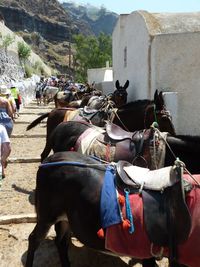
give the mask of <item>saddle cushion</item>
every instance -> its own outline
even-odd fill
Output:
[[[108,162],[112,162],[115,161],[115,153],[116,149],[115,145],[109,144],[106,145],[104,142],[104,134],[100,134],[94,141],[90,147],[88,149],[88,155],[93,155],[99,158]]]
[[[166,151],[166,140],[168,133],[166,132],[160,132],[158,136],[157,135],[155,132],[153,140],[149,148],[150,149],[151,159],[151,168],[152,170],[161,168],[164,166]]]
[[[92,153],[91,149],[93,146],[93,142],[95,142],[95,141],[100,134],[104,132],[104,130],[99,127],[91,126],[82,133],[77,140],[75,146],[75,151],[77,151],[83,154],[90,155],[92,155],[97,156],[97,155]]]
[[[156,170],[150,170],[147,168],[137,167],[139,166],[128,165],[130,166],[124,166],[124,170],[129,177],[135,184],[140,186],[140,185],[145,187],[143,188],[154,190],[161,191],[170,186],[171,186],[177,182],[178,182],[178,178],[176,173],[173,167],[169,166],[170,167],[166,167]]]
[[[75,109],[77,110],[67,110],[64,117],[63,122],[65,122],[75,120],[79,121],[83,120],[83,118],[79,116],[79,109]]]

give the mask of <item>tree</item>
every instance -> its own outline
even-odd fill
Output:
[[[6,35],[2,37],[2,35],[1,33],[0,38],[2,38],[2,47],[4,47],[6,55],[7,55],[7,53],[9,45],[10,45],[14,42],[15,38],[15,37],[9,34]]]
[[[106,61],[112,62],[112,43],[111,36],[102,33],[97,37],[93,36],[85,36],[81,34],[77,35],[73,37],[74,41],[75,49],[76,53],[74,57],[75,58],[76,66],[76,80],[80,82],[85,82],[87,79],[87,69],[92,68],[100,68],[105,66]]]
[[[31,51],[30,47],[23,42],[18,42],[18,55],[21,63],[25,63],[25,61],[27,61],[31,53]]]

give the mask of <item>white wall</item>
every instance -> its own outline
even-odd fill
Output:
[[[88,81],[91,85],[94,81],[95,83],[95,88],[102,91],[104,94],[108,94],[114,92],[113,75],[113,69],[109,67],[105,67],[107,68],[102,68],[88,69],[87,73],[88,79]]]
[[[149,86],[149,50],[150,38],[143,18],[139,12],[134,12],[129,15],[120,15],[117,23],[114,29],[112,37],[113,41],[112,45],[113,47],[113,70],[114,82],[118,79],[121,84],[123,84],[128,80],[130,81],[128,89],[128,102],[133,101],[136,99],[144,99],[148,98],[149,94],[148,90]],[[127,46],[127,66],[124,66],[124,50]]]
[[[113,32],[113,68],[114,80],[119,79],[120,83],[126,82],[127,78],[130,82],[128,90],[128,102],[140,99],[152,99],[156,88],[165,92],[172,92],[165,95],[166,104],[171,113],[177,134],[181,134],[200,135],[200,126],[199,122],[200,106],[200,13],[167,14],[151,14],[147,12],[136,11],[128,15],[120,15],[119,19]],[[124,48],[127,47],[127,67],[124,66]]]
[[[172,117],[177,115],[176,125],[178,135],[179,134],[185,134],[200,135],[199,113],[200,113],[200,56],[200,32],[159,35],[155,37],[152,43],[152,57],[151,67],[152,71],[151,86],[151,97],[154,93],[154,89],[162,88],[163,91],[177,92],[177,107],[174,106],[174,110],[172,110]]]
[[[113,93],[115,89],[114,86],[113,81],[109,82],[108,81],[106,82],[96,83],[95,86],[95,88],[103,92],[103,94],[107,95],[108,94]]]
[[[108,82],[113,81],[113,72],[112,68],[96,68],[92,69],[88,69],[87,71],[87,75],[88,81],[90,84],[94,82],[97,83],[104,82],[102,81]]]

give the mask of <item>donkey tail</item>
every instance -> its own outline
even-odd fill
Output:
[[[45,113],[36,119],[27,126],[26,131],[30,130],[31,129],[37,125],[44,119],[47,117],[48,117],[48,116],[50,112],[46,112],[48,113]]]

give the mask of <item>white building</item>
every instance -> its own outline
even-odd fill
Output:
[[[112,67],[109,67],[109,62],[106,62],[106,67],[104,68],[98,68],[88,69],[87,72],[87,76],[89,84],[95,83],[95,88],[101,90],[104,94],[108,94],[113,92],[114,91],[113,78],[113,71]]]
[[[130,82],[128,89],[128,102],[139,99],[152,99],[156,88],[165,92],[172,92],[166,94],[166,98],[167,106],[171,111],[176,130],[178,134],[200,134],[200,125],[198,115],[200,112],[200,19],[200,12],[196,13],[151,13],[144,11],[135,11],[130,14],[120,16],[113,32],[113,80],[119,79],[122,84],[128,79]]]

